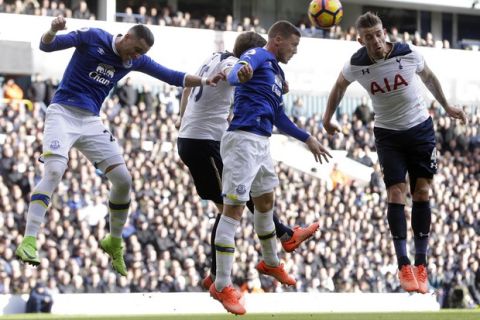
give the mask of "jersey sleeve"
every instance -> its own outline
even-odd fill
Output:
[[[414,59],[416,66],[416,73],[422,72],[425,66],[425,61],[423,56],[418,50],[416,46],[412,45],[410,45],[410,50],[411,48],[414,58]]]
[[[167,83],[171,85],[179,86],[179,87],[183,86],[184,80],[186,73],[170,69],[163,66],[158,63],[149,57],[144,55],[139,59],[143,59],[142,60],[136,70],[142,72],[160,80]]]
[[[233,67],[231,71],[227,77],[227,81],[232,85],[239,85],[240,83],[238,76],[238,71],[246,64],[250,65],[254,72],[259,67],[268,59],[268,55],[265,51],[260,48],[253,48],[242,54],[240,58]]]
[[[56,35],[51,43],[46,44],[40,39],[40,50],[48,52],[56,51],[66,49],[72,47],[77,47],[85,43],[91,43],[95,33],[94,29],[85,28],[83,29],[76,30],[67,34],[61,35]]]
[[[353,82],[356,80],[352,71],[351,65],[350,61],[347,61],[344,65],[343,69],[342,70],[342,74],[345,79],[349,82]]]
[[[310,135],[308,133],[301,129],[296,126],[288,117],[285,113],[283,106],[277,113],[275,119],[275,126],[281,131],[288,135],[293,137],[298,140],[304,142],[308,139]]]

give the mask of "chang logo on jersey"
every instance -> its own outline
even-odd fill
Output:
[[[408,85],[407,81],[399,74],[395,74],[394,79],[388,80],[390,79],[384,78],[383,81],[385,86],[383,89],[376,81],[372,81],[370,85],[370,91],[373,96],[377,93],[384,93],[394,91],[398,89],[402,86],[408,86]]]
[[[111,66],[106,64],[101,63],[97,66],[96,70],[89,73],[89,77],[101,84],[107,86],[111,83],[110,79],[114,77],[115,71],[114,67]]]

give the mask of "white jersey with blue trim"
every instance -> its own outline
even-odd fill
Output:
[[[426,120],[429,116],[423,94],[421,80],[417,74],[424,69],[424,58],[412,45],[401,43],[392,43],[392,49],[385,59],[375,61],[369,56],[365,47],[358,50],[344,66],[342,73],[345,79],[350,82],[357,81],[367,90],[371,99],[375,115],[375,126],[393,130],[406,130]]]
[[[179,138],[202,139],[220,141],[222,136],[228,127],[227,121],[233,99],[233,87],[226,81],[219,81],[216,87],[204,86],[193,88],[188,98],[188,102],[183,116],[179,133]],[[239,60],[233,54],[225,51],[216,53],[204,61],[203,66],[195,73],[199,76],[204,77],[212,77],[218,73],[232,67]]]
[[[56,35],[52,42],[47,44],[40,41],[40,49],[47,52],[61,50],[72,47],[76,48],[65,71],[61,82],[52,100],[52,104],[56,103],[80,108],[97,115],[105,98],[118,81],[131,71],[137,71],[142,72],[173,85],[182,86],[186,73],[171,70],[159,64],[146,55],[142,55],[138,58],[123,62],[116,50],[115,37],[102,29],[94,28],[85,28],[62,35]]]

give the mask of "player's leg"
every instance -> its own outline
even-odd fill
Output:
[[[401,148],[402,142],[402,137],[400,132],[375,127],[374,131],[375,133],[375,141],[380,164],[383,172],[385,184],[387,188],[387,218],[394,245],[399,271],[399,278],[402,288],[407,291],[414,291],[418,290],[418,285],[413,274],[413,270],[408,256],[406,243],[407,237],[407,226],[404,208],[405,204],[407,162],[407,158]]]
[[[427,257],[427,253],[431,222],[430,193],[432,180],[437,168],[435,142],[435,135],[431,118],[409,130],[409,140],[412,146],[409,150],[408,170],[411,184],[411,190],[413,201],[411,223],[414,235],[415,253],[414,273],[416,277],[419,287],[418,293],[428,293]]]
[[[109,197],[108,201],[110,233],[100,241],[100,247],[104,251],[112,258],[112,265],[113,269],[122,275],[127,276],[127,269],[125,264],[123,255],[124,253],[122,235],[123,228],[127,220],[130,206],[130,197],[132,182],[132,178],[126,166],[121,150],[112,134],[105,128],[98,117],[91,117],[85,121],[85,125],[82,129],[85,134],[82,138],[77,141],[74,146],[79,150],[101,171],[105,174],[111,184]]]
[[[177,144],[178,148],[178,153],[184,164],[188,167],[198,194],[202,199],[213,201],[218,210],[213,227],[211,231],[210,243],[211,247],[211,266],[210,273],[206,275],[202,281],[202,286],[208,290],[215,279],[216,271],[216,262],[215,237],[217,228],[223,208],[223,202],[221,186],[221,173],[223,169],[223,165],[220,153],[220,142],[212,140],[183,138],[178,138]]]
[[[42,178],[32,191],[31,200],[28,210],[25,236],[21,244],[16,250],[16,256],[24,262],[34,265],[39,265],[39,258],[36,243],[36,238],[43,220],[52,195],[59,183],[67,167],[68,159],[68,153],[76,139],[78,139],[77,128],[82,120],[77,119],[75,114],[71,114],[70,110],[63,107],[57,104],[51,104],[47,110],[45,121],[44,131],[43,152],[40,161],[45,162],[44,172]]]
[[[273,161],[270,154],[269,143],[268,139],[263,139],[257,142],[261,146],[258,148],[260,169],[254,179],[251,189],[251,193],[255,208],[254,211],[254,228],[259,238],[262,250],[262,254],[263,260],[257,265],[257,269],[260,273],[272,276],[283,284],[292,285],[296,283],[295,279],[287,274],[279,260],[277,253],[277,241],[275,235],[275,226],[273,220],[274,188],[278,186],[279,182],[274,168]]]
[[[36,243],[36,239],[40,229],[40,227],[44,220],[45,214],[51,199],[53,192],[57,187],[67,167],[67,159],[61,156],[54,155],[46,158],[44,161],[45,163],[44,174],[41,180],[35,187],[32,192],[26,220],[26,225],[25,236],[22,242],[16,250],[16,256],[22,261],[33,265],[37,265],[40,263]]]

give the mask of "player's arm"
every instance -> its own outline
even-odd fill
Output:
[[[316,161],[322,163],[322,156],[327,163],[328,161],[328,157],[332,157],[326,148],[323,147],[318,141],[318,140],[306,132],[296,126],[287,116],[283,110],[277,114],[275,124],[278,129],[287,134],[305,143],[314,156]]]
[[[235,86],[248,81],[251,79],[256,68],[262,64],[267,58],[266,54],[262,51],[257,49],[252,49],[241,55],[239,60],[232,68],[227,76],[227,80],[231,86]]]
[[[182,118],[185,112],[188,101],[188,98],[192,90],[192,87],[185,87],[183,90],[180,102],[180,118]]]
[[[331,120],[335,112],[345,93],[347,88],[350,84],[350,82],[344,78],[342,71],[338,77],[330,93],[328,98],[326,110],[323,116],[323,125],[328,134],[332,135],[341,130],[338,125],[331,122]]]
[[[149,57],[144,55],[139,59],[143,59],[136,70],[149,75],[160,80],[169,84],[181,87],[194,87],[203,85],[216,86],[216,83],[222,79],[224,79],[224,75],[220,73],[210,78],[187,74],[186,73],[170,69],[161,65]]]
[[[425,62],[423,70],[418,73],[425,85],[435,98],[441,105],[450,117],[461,120],[461,122],[465,124],[467,122],[467,118],[465,112],[460,108],[452,106],[448,103],[446,99],[440,83],[436,76],[429,67],[428,67]]]
[[[41,42],[45,44],[49,44],[53,41],[55,37],[57,32],[61,30],[65,30],[66,28],[66,20],[63,16],[59,16],[52,20],[50,29],[42,35]]]
[[[67,34],[60,35],[56,35],[57,32],[66,29],[66,20],[61,15],[52,21],[50,29],[42,35],[39,47],[43,52],[49,52],[61,50],[82,45],[84,43],[90,43],[94,33],[93,29],[86,28],[78,30],[73,31]]]

